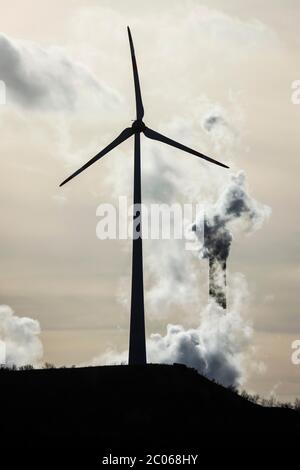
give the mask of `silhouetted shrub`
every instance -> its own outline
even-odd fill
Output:
[[[295,411],[300,412],[300,398],[296,398],[294,402],[294,403],[293,407]]]
[[[282,408],[294,409],[293,408],[293,404],[290,402],[278,402],[277,405],[278,406]]]
[[[236,386],[232,384],[233,385],[228,386],[227,388],[232,392],[236,394],[238,394],[238,390],[237,386]]]
[[[46,362],[43,367],[45,369],[54,369],[56,368],[55,365],[50,363]]]

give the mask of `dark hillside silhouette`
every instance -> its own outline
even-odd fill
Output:
[[[6,369],[0,370],[1,404],[1,447],[5,448],[10,446],[21,447],[77,448],[90,447],[97,449],[98,455],[111,449],[126,449],[136,453],[140,449],[149,452],[153,449],[165,450],[171,448],[178,452],[194,449],[199,451],[211,446],[216,447],[248,446],[253,447],[266,446],[295,445],[300,438],[300,414],[290,409],[282,408],[266,408],[250,402],[233,391],[208,380],[192,369],[178,365],[150,365],[144,366],[115,366],[11,371]]]

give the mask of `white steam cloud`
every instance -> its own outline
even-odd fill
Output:
[[[10,366],[14,365],[18,366],[29,365],[38,365],[42,359],[43,355],[43,347],[39,337],[40,333],[40,326],[38,321],[27,317],[20,317],[16,316],[11,308],[6,305],[0,305],[0,339],[5,345],[5,365]]]
[[[212,300],[208,304],[201,312],[199,326],[195,328],[186,329],[181,325],[167,325],[167,332],[165,336],[158,334],[151,335],[148,345],[149,354],[151,362],[173,363],[173,362],[185,364],[196,369],[202,374],[226,386],[233,385],[241,385],[247,378],[245,365],[252,357],[250,345],[253,335],[253,330],[250,320],[247,319],[244,308],[248,298],[247,285],[242,275],[235,275],[232,284],[232,301],[231,306],[225,316],[222,308]]]

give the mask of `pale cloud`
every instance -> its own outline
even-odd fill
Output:
[[[20,317],[14,314],[13,310],[8,305],[0,305],[0,340],[4,342],[6,347],[5,365],[10,366],[14,365],[18,366],[29,365],[39,365],[43,355],[43,347],[39,337],[40,333],[40,326],[38,321],[27,317]]]
[[[23,107],[41,110],[61,110],[65,111],[72,110],[79,106],[95,106],[95,101],[99,103],[99,108],[104,110],[119,103],[120,98],[117,92],[102,83],[81,63],[73,61],[66,53],[63,48],[55,47],[44,48],[35,43],[13,39],[1,32],[0,37],[0,77],[6,85],[7,95],[7,102],[13,101]]]

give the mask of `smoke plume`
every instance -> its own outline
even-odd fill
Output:
[[[266,206],[260,203],[250,196],[246,187],[246,179],[244,171],[240,171],[236,175],[232,175],[229,184],[223,191],[219,197],[215,205],[209,206],[206,209],[204,228],[204,245],[201,253],[203,258],[208,258],[212,257],[221,261],[228,259],[232,238],[232,232],[241,233],[249,233],[261,227],[262,223],[270,213],[270,209]],[[197,231],[199,234],[199,226]]]
[[[201,226],[196,223],[192,226],[199,238],[205,240],[199,254],[203,257],[209,260],[209,292],[223,308],[226,308],[226,261],[229,255],[231,245],[233,237],[233,232],[240,233],[249,233],[259,228],[265,219],[270,213],[270,209],[266,206],[258,202],[250,196],[246,187],[246,180],[244,172],[240,171],[236,175],[232,175],[228,186],[224,189],[215,205],[207,207],[203,226],[204,230],[204,237],[202,237]]]

